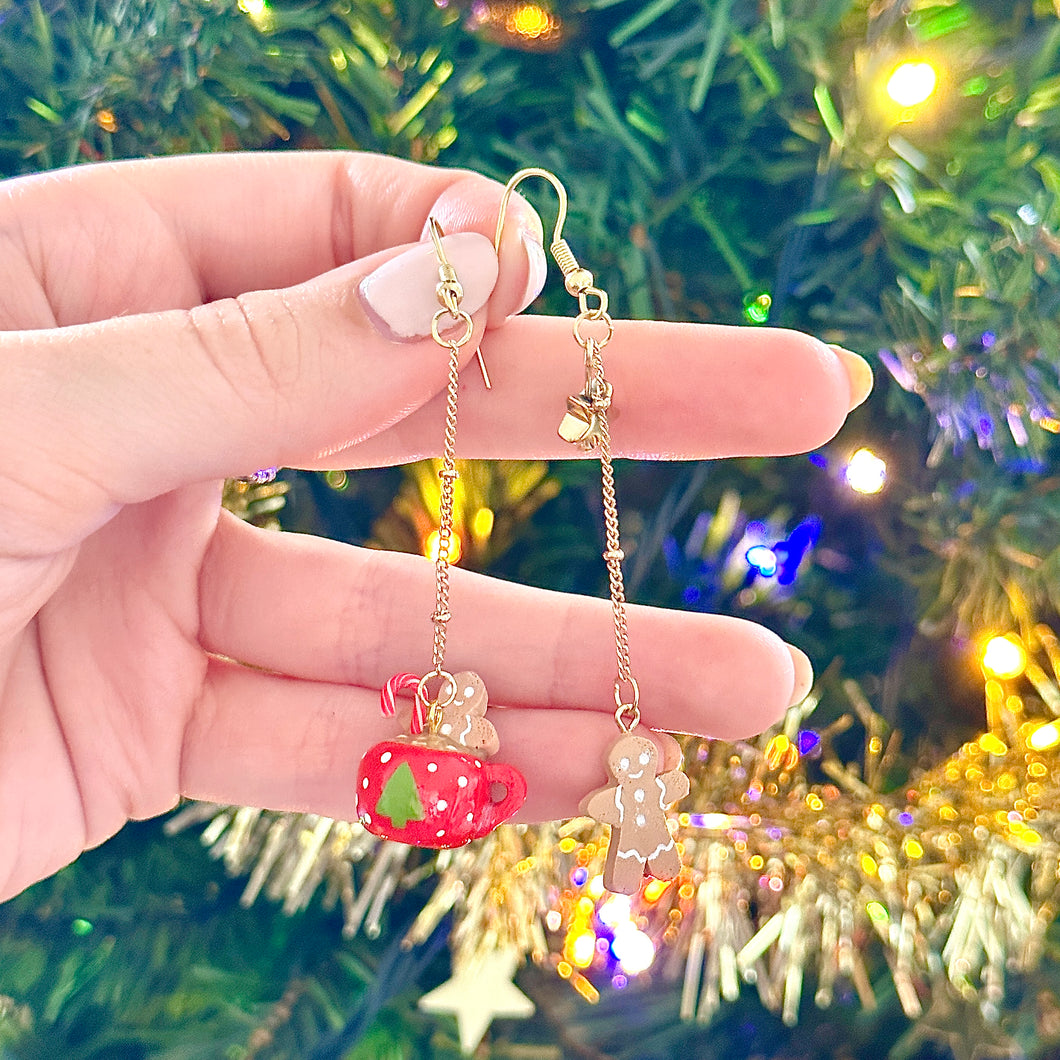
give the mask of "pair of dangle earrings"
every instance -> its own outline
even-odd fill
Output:
[[[512,766],[490,759],[500,749],[496,731],[485,715],[489,699],[481,678],[470,670],[454,674],[445,670],[446,632],[449,619],[449,559],[452,540],[459,354],[474,333],[470,316],[460,308],[462,288],[442,244],[440,227],[432,216],[428,224],[439,265],[438,310],[432,322],[432,337],[449,355],[441,480],[432,669],[422,677],[407,673],[395,675],[381,690],[382,712],[393,716],[400,691],[415,690],[410,732],[372,746],[362,759],[357,784],[357,814],[362,824],[375,835],[421,847],[449,849],[484,836],[513,815],[526,799],[526,779]],[[581,800],[580,812],[612,828],[602,881],[609,891],[636,894],[647,874],[667,881],[682,869],[679,853],[667,819],[667,806],[688,794],[689,781],[680,769],[659,772],[659,755],[654,741],[635,732],[640,723],[640,688],[631,670],[619,527],[608,414],[614,391],[605,377],[602,352],[615,331],[605,292],[595,286],[592,273],[580,266],[562,234],[568,200],[562,183],[546,169],[530,168],[518,171],[503,190],[494,243],[499,247],[508,202],[515,187],[530,176],[548,180],[560,197],[550,252],[563,273],[566,290],[579,302],[572,333],[583,354],[584,388],[569,398],[558,431],[565,441],[599,455],[606,545],[603,557],[607,566],[615,635],[617,674],[614,682],[615,720],[619,732],[606,757],[610,781]],[[491,385],[479,353],[485,385]]]

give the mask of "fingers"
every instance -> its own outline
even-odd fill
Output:
[[[306,536],[263,532],[224,515],[203,566],[200,587],[201,641],[206,650],[297,678],[378,688],[396,672],[429,670],[434,588],[434,566],[420,557],[365,550]],[[447,662],[451,672],[471,668],[483,678],[492,704],[596,713],[614,725],[613,679],[617,668],[610,602],[524,587],[452,569]],[[741,619],[633,606],[628,609],[633,671],[640,683],[642,718],[652,728],[731,739],[760,731],[779,719],[796,692],[796,662],[784,642],[766,629]]]
[[[427,217],[434,212],[446,231],[476,231],[492,240],[501,190],[497,182],[467,171],[429,167],[365,152],[298,152],[202,155],[90,165],[0,183],[0,229],[20,233],[24,250],[61,326],[151,310],[185,308],[254,291],[294,286],[360,258],[425,238]],[[526,306],[530,264],[521,236],[526,231],[540,244],[541,222],[525,200],[513,195],[501,247],[501,281],[495,293],[491,320],[500,320]]]
[[[311,811],[342,819],[356,818],[356,774],[361,757],[375,742],[395,736],[396,720],[381,715],[377,691],[265,674],[216,659],[211,664],[202,695],[186,731],[181,762],[181,793],[192,798],[278,809]],[[608,780],[604,764],[608,748],[618,734],[612,717],[577,711],[491,709],[489,716],[499,731],[502,746],[497,758],[517,767],[528,780],[528,799],[515,820],[538,821],[575,816],[584,793]],[[681,760],[676,741],[664,734],[646,733],[657,743],[664,768],[673,768]]]
[[[862,370],[849,371],[841,353],[807,335],[789,330],[620,320],[604,353],[606,375],[615,388],[610,417],[614,455],[652,459],[697,459],[744,455],[785,455],[817,448],[836,434],[851,408],[863,401],[868,391]],[[494,386],[489,392],[469,381],[462,390],[457,445],[459,455],[477,458],[559,458],[585,455],[558,437],[556,428],[565,411],[567,395],[578,393],[585,385],[581,351],[571,336],[572,319],[520,316],[486,335],[482,349]],[[439,396],[388,430],[313,466],[363,467],[406,462],[439,453],[445,404]],[[869,370],[858,357],[853,363]]]
[[[115,505],[147,499],[188,482],[248,473],[257,467],[297,462],[361,439],[394,423],[444,388],[449,355],[428,337],[401,341],[383,333],[359,287],[368,284],[385,313],[393,305],[378,294],[399,284],[406,270],[416,277],[434,273],[421,289],[431,298],[438,271],[430,245],[406,247],[395,273],[395,252],[383,252],[283,291],[254,292],[196,308],[116,318],[101,323],[0,335],[0,372],[10,412],[0,444],[0,464],[18,492],[17,512],[27,520],[19,541],[7,542],[7,548],[48,549],[69,543],[63,535],[87,533],[111,514]],[[463,278],[467,310],[477,310],[477,327],[496,279],[497,260],[489,240],[475,233],[458,233],[443,240],[449,256]],[[421,329],[429,333],[432,308],[429,302],[402,308],[401,321],[418,312]],[[390,273],[372,287],[374,276],[389,269]],[[465,360],[473,355],[474,341],[463,350]]]

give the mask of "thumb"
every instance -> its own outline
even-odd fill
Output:
[[[430,242],[382,251],[287,289],[246,293],[193,308],[127,316],[71,327],[0,334],[0,372],[11,412],[0,440],[0,468],[14,469],[25,488],[8,527],[17,533],[22,515],[26,555],[61,547],[107,520],[117,504],[139,502],[190,482],[249,473],[259,466],[305,464],[376,434],[418,408],[446,386],[449,354],[429,337],[437,302],[438,262]],[[461,352],[462,363],[473,357],[499,268],[491,241],[477,232],[462,232],[444,237],[443,245],[464,290],[461,309],[475,316],[475,333]]]

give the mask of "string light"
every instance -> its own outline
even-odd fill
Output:
[[[936,69],[930,63],[923,61],[905,61],[898,65],[892,73],[886,84],[886,91],[891,100],[903,107],[913,107],[925,102],[935,91],[938,81]]]
[[[648,969],[655,959],[655,946],[651,938],[632,923],[628,922],[617,927],[610,949],[627,975],[636,975]]]
[[[269,8],[267,0],[239,0],[238,6],[250,19],[259,30],[264,32],[270,28],[272,21],[272,13]]]
[[[768,320],[772,302],[771,297],[766,291],[761,293],[747,295],[744,300],[743,307],[743,314],[748,323],[755,324],[765,324]]]
[[[478,540],[483,541],[487,540],[492,532],[495,519],[495,515],[492,509],[488,507],[480,507],[474,514],[471,521],[471,533]]]
[[[844,477],[848,485],[856,492],[867,495],[872,495],[880,492],[885,484],[887,472],[886,462],[876,455],[872,450],[863,447],[854,452],[850,458],[844,471]]]
[[[769,547],[762,545],[754,545],[746,551],[745,556],[748,565],[764,577],[772,577],[778,571],[778,560],[775,552]]]
[[[1026,650],[1017,638],[1012,635],[991,637],[984,648],[982,658],[982,667],[987,674],[1001,679],[1012,679],[1018,677],[1024,671],[1027,661]]]
[[[1027,737],[1027,744],[1030,749],[1037,751],[1044,751],[1060,745],[1060,723],[1050,722],[1035,728]]]
[[[424,556],[433,562],[437,561],[439,553],[440,533],[436,530],[432,530],[424,539],[422,552]],[[454,534],[450,540],[448,560],[449,564],[453,565],[458,563],[462,554],[461,540],[459,534]]]

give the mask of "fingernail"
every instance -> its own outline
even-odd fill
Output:
[[[849,407],[851,411],[863,403],[871,391],[873,384],[873,375],[872,370],[867,361],[859,355],[835,344],[829,344],[830,348],[838,355],[847,372],[850,389],[850,403]]]
[[[521,236],[521,241],[528,258],[528,275],[526,289],[516,312],[520,312],[529,306],[541,292],[546,281],[547,273],[547,261],[544,249],[541,241],[534,232],[528,229],[523,229]]]
[[[812,664],[807,655],[794,645],[788,644],[787,646],[792,657],[794,669],[794,686],[791,699],[788,706],[792,707],[803,701],[813,686],[814,677]]]
[[[417,245],[385,263],[361,281],[357,291],[367,314],[378,331],[393,341],[410,341],[430,335],[433,317],[440,307],[435,289],[438,282],[438,262],[431,242]],[[463,288],[460,308],[470,314],[482,308],[488,300],[496,282],[498,271],[497,256],[489,239],[479,233],[465,232],[444,236],[443,246]]]

